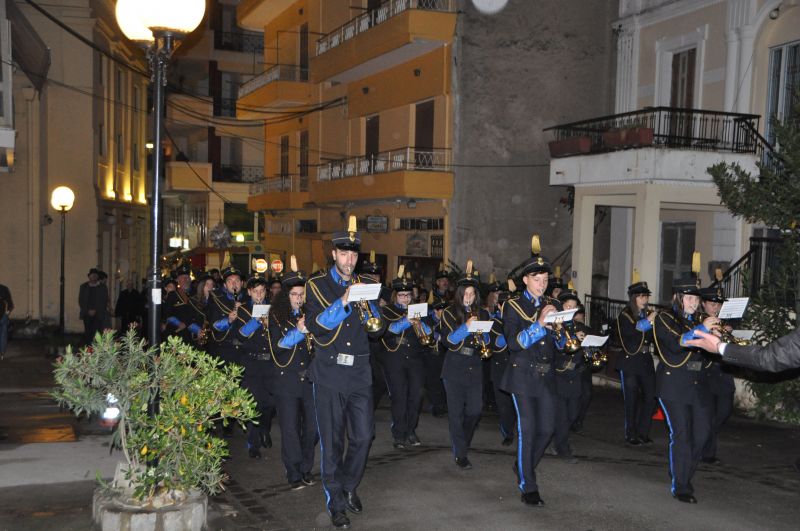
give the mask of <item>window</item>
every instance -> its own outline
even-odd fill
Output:
[[[121,164],[124,162],[125,148],[123,142],[123,136],[120,132],[116,136],[117,158],[117,164]]]
[[[662,222],[661,247],[660,295],[662,303],[668,303],[672,288],[673,280],[689,274],[691,270],[693,252],[696,247],[696,224],[692,222]]]
[[[400,218],[398,230],[421,231],[444,230],[444,218]]]
[[[308,175],[309,153],[309,134],[307,130],[299,132],[299,163],[300,187],[300,191],[308,191]]]
[[[121,70],[116,70],[116,101],[119,105],[119,103],[123,102],[123,85],[124,75]]]
[[[308,220],[298,220],[297,225],[297,233],[314,233],[318,232],[317,225],[317,220],[313,219]]]
[[[771,144],[775,144],[774,120],[785,122],[794,119],[795,108],[799,104],[797,91],[800,91],[800,42],[797,41],[771,49],[769,67],[770,76],[767,106],[766,137]]]
[[[97,129],[98,133],[98,155],[104,157],[106,156],[105,149],[105,135],[104,126],[102,123],[98,125]]]
[[[133,86],[132,109],[132,122],[133,126],[132,137],[133,142],[131,147],[132,151],[132,167],[134,171],[139,171],[140,167],[140,157],[138,140],[140,135],[140,115],[139,106],[140,90],[138,86]]]
[[[444,235],[431,235],[430,239],[431,241],[431,258],[442,258],[444,255],[443,251],[444,249]]]
[[[282,136],[280,142],[280,177],[288,177],[289,173],[289,136]]]
[[[254,213],[248,212],[246,204],[234,203],[225,203],[224,208],[224,222],[231,232],[235,232],[252,233],[254,228]]]

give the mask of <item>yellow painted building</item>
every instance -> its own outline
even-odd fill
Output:
[[[395,0],[382,2],[370,0],[245,0],[237,6],[239,26],[264,32],[264,72],[240,87],[236,117],[250,120],[266,110],[270,113],[265,119],[264,180],[252,186],[247,208],[264,214],[263,246],[274,258],[297,254],[302,268],[309,269],[314,262],[323,267],[330,260],[330,233],[344,228],[348,215],[358,216],[364,251],[375,250],[379,260],[392,274],[401,263],[429,282],[440,262],[447,261],[449,205],[453,195],[451,148],[453,141],[451,83],[452,47],[456,21],[454,0]]]

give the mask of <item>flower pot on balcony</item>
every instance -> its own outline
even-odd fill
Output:
[[[653,144],[653,128],[641,127],[613,129],[602,133],[603,146],[609,149],[622,149],[626,148],[648,146]]]
[[[591,138],[587,136],[579,136],[575,137],[571,137],[559,140],[550,141],[548,145],[551,157],[556,158],[588,153],[591,151],[592,143]]]

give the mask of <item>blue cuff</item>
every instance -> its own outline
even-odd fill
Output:
[[[424,322],[420,322],[421,326],[424,332],[429,335],[431,334],[431,328]]]
[[[252,336],[254,332],[255,332],[262,326],[260,321],[255,318],[251,318],[245,325],[240,328],[239,333],[244,336],[248,337]]]
[[[288,349],[293,347],[305,339],[305,335],[296,328],[292,328],[285,336],[278,341],[278,346],[285,349]]]
[[[652,329],[652,324],[647,318],[639,320],[636,324],[636,329],[642,332],[644,332],[648,331]]]
[[[686,346],[686,342],[690,340],[699,339],[694,333],[699,330],[703,332],[708,333],[708,329],[703,325],[701,324],[690,331],[683,334],[680,341],[681,346]]]
[[[458,344],[465,340],[469,333],[468,328],[466,324],[462,324],[459,328],[452,332],[447,336],[447,340],[452,344]]]
[[[504,335],[500,334],[497,339],[496,342],[496,346],[501,349],[507,346],[507,343],[505,338]]]
[[[166,323],[177,328],[178,327],[182,324],[184,324],[179,319],[173,316],[170,316],[166,321]]]
[[[191,334],[194,335],[198,335],[202,329],[198,324],[194,323],[188,327],[188,328]]]
[[[372,314],[376,316],[380,316],[381,314],[380,310],[373,304],[373,301],[366,301]],[[364,313],[364,318],[362,322],[362,324],[366,323],[366,321],[370,318],[366,311]]]
[[[520,332],[517,337],[519,343],[522,348],[525,349],[529,348],[532,344],[546,336],[547,330],[537,322],[535,322],[526,329]]]
[[[406,316],[396,321],[392,322],[389,326],[389,331],[394,334],[399,334],[405,330],[412,326],[410,322]]]
[[[352,311],[349,304],[345,306],[339,298],[337,300],[317,316],[316,320],[319,325],[329,330],[331,330],[336,327],[349,316]]]
[[[217,321],[213,324],[213,328],[218,331],[222,332],[226,331],[230,328],[231,324],[229,323],[227,318],[224,318]]]

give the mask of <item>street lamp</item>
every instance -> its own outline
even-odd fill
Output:
[[[65,328],[65,223],[66,213],[73,207],[75,198],[74,192],[68,186],[59,186],[52,191],[51,196],[51,206],[61,214],[60,278],[60,295],[59,318],[59,332],[63,335]]]
[[[155,148],[151,205],[151,268],[149,272],[149,294],[148,331],[150,346],[159,344],[161,291],[159,271],[159,251],[161,236],[160,218],[161,214],[161,185],[163,174],[162,134],[163,130],[164,88],[167,80],[166,71],[170,57],[182,38],[193,31],[202,21],[205,11],[205,0],[171,0],[167,2],[160,0],[118,0],[116,6],[116,16],[118,24],[125,36],[145,48],[150,69],[154,104],[153,114],[154,122],[153,144]]]

